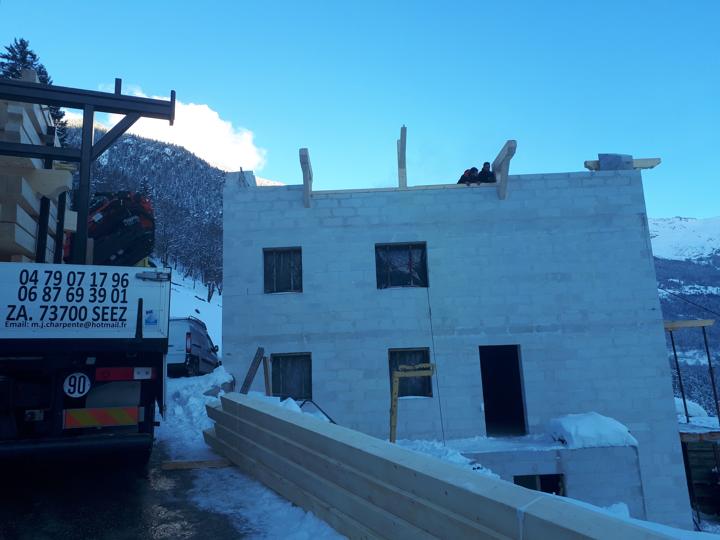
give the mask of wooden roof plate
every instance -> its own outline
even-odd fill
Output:
[[[702,320],[688,320],[668,321],[664,321],[664,326],[665,330],[670,331],[683,328],[688,328],[705,327],[712,326],[715,322],[715,320],[709,319]]]

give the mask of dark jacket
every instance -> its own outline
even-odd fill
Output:
[[[490,171],[486,171],[480,170],[478,174],[478,180],[476,180],[480,183],[492,183],[496,181],[495,175],[494,172]]]
[[[467,169],[460,178],[457,184],[465,184],[478,183],[479,181],[478,175]]]

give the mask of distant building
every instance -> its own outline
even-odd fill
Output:
[[[505,478],[523,485],[567,494],[603,506],[625,501],[634,516],[689,528],[690,513],[640,172],[632,169],[508,176],[500,174],[498,184],[425,186],[314,192],[308,177],[302,186],[254,187],[251,172],[228,177],[224,195],[224,236],[223,345],[225,365],[242,381],[257,347],[262,346],[271,358],[272,388],[276,395],[312,400],[340,424],[384,439],[389,436],[390,370],[400,364],[434,363],[438,370],[432,378],[406,379],[400,386],[398,438],[453,439],[488,435],[509,442],[486,454],[470,452],[473,457]],[[596,412],[624,423],[639,445],[575,450],[516,448],[513,437],[545,433],[547,421],[566,414]],[[263,389],[261,369],[252,389]]]

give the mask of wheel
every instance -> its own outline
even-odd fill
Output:
[[[188,364],[187,367],[187,375],[190,377],[198,376],[200,374],[199,365],[199,360],[197,359],[191,359]]]

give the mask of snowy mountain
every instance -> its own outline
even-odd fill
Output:
[[[654,257],[673,260],[707,260],[720,255],[720,217],[701,219],[680,217],[668,218],[650,219],[649,223]]]

